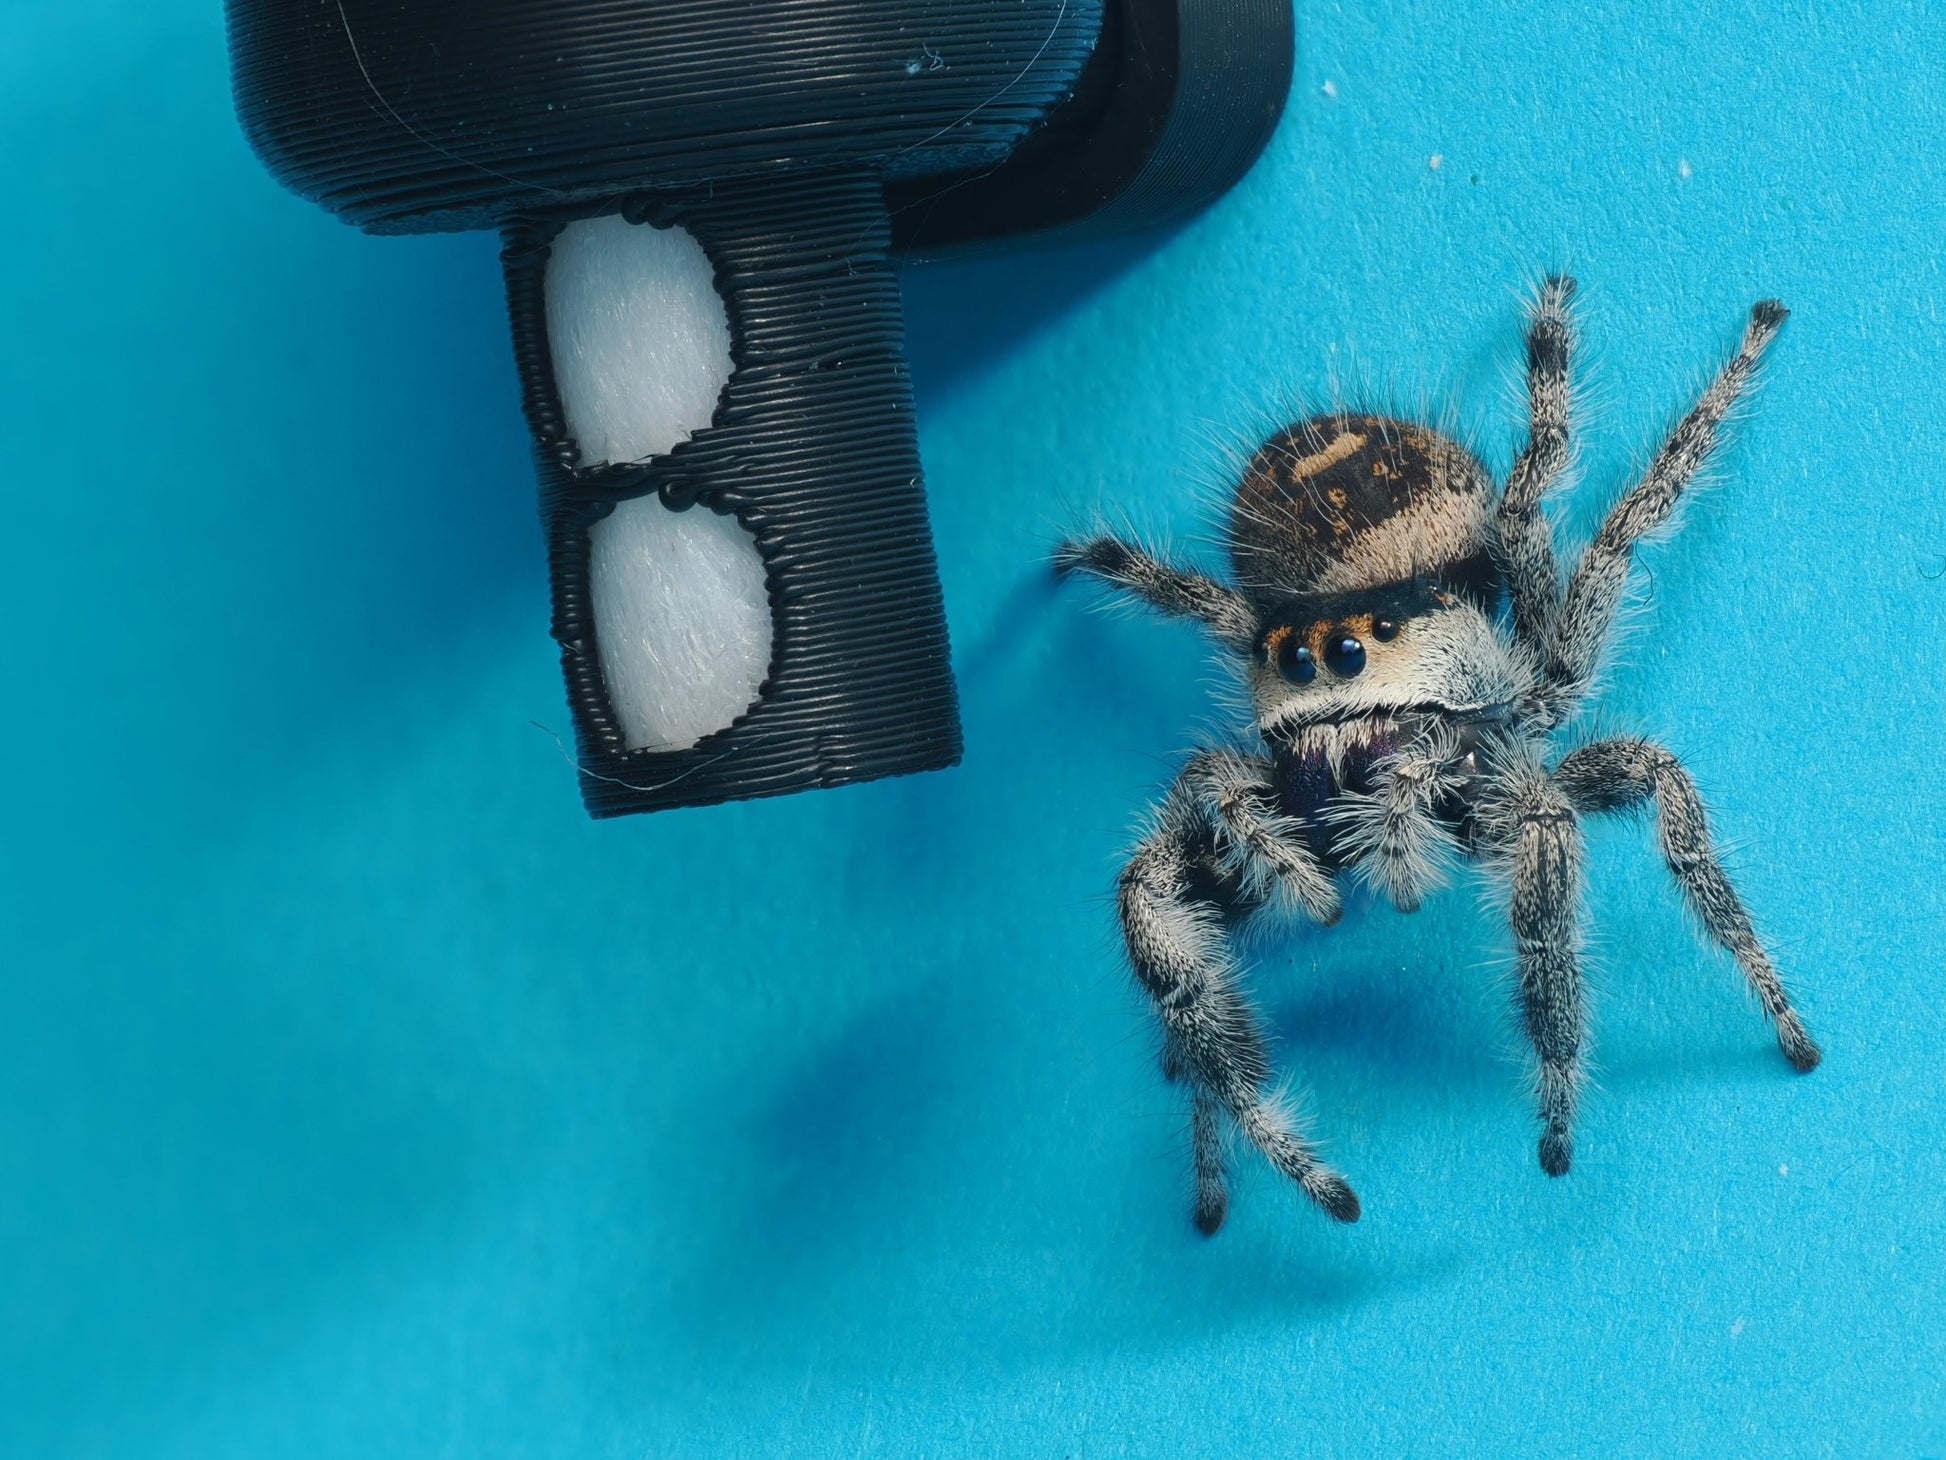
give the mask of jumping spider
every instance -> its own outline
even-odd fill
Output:
[[[1225,1119],[1335,1219],[1356,1221],[1361,1204],[1275,1097],[1261,1023],[1238,986],[1228,932],[1246,918],[1280,901],[1329,926],[1341,916],[1338,876],[1351,871],[1411,912],[1454,856],[1477,860],[1503,880],[1518,957],[1520,1008],[1538,1060],[1539,1162],[1551,1177],[1568,1172],[1586,1032],[1578,952],[1583,816],[1655,803],[1660,848],[1676,884],[1712,939],[1732,954],[1774,1025],[1784,1056],[1805,1073],[1821,1060],[1714,851],[1696,785],[1672,752],[1634,735],[1594,740],[1549,763],[1549,737],[1578,713],[1610,636],[1636,542],[1666,523],[1787,312],[1774,300],[1754,306],[1739,350],[1668,438],[1646,474],[1615,505],[1563,583],[1543,502],[1567,462],[1571,278],[1552,278],[1541,288],[1527,331],[1530,435],[1497,499],[1486,468],[1455,440],[1410,421],[1346,412],[1316,416],[1273,435],[1252,457],[1231,502],[1226,541],[1237,587],[1180,568],[1111,535],[1061,545],[1058,570],[1087,573],[1163,612],[1198,620],[1243,667],[1261,750],[1201,749],[1181,771],[1119,879],[1118,908],[1129,960],[1163,1027],[1163,1072],[1191,1090],[1196,1226],[1213,1234],[1228,1210],[1221,1124]]]

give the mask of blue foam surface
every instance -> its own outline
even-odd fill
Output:
[[[14,0],[0,9],[1,636],[10,687],[0,948],[0,1455],[32,1457],[907,1455],[1918,1455],[1946,1453],[1946,1026],[1939,1017],[1946,581],[1941,25],[1911,7],[1654,1],[1622,7],[1304,3],[1293,103],[1265,159],[1229,198],[1173,235],[911,270],[907,322],[969,747],[958,771],[841,791],[595,825],[546,726],[567,728],[492,237],[369,239],[275,188],[234,127],[215,3]],[[1639,824],[1591,833],[1596,1073],[1570,1178],[1540,1174],[1497,916],[1466,891],[1271,946],[1257,980],[1280,1051],[1367,1215],[1339,1229],[1250,1162],[1218,1240],[1188,1225],[1184,1119],[1117,956],[1107,895],[1131,823],[1212,716],[1206,653],[1188,629],[1094,613],[1043,570],[1052,537],[1102,506],[1187,544],[1226,450],[1285,403],[1345,398],[1448,407],[1498,471],[1512,456],[1522,291],[1562,263],[1580,275],[1594,401],[1569,528],[1583,531],[1771,293],[1794,308],[1763,389],[1680,537],[1656,550],[1601,720],[1661,734],[1694,766],[1746,892],[1829,1055],[1815,1076],[1791,1077],[1728,963],[1692,939]]]

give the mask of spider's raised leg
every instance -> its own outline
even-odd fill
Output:
[[[1611,510],[1574,569],[1551,631],[1543,669],[1540,711],[1551,724],[1564,723],[1587,692],[1610,635],[1636,543],[1668,521],[1688,483],[1716,446],[1718,429],[1788,314],[1782,303],[1766,299],[1752,309],[1741,347],[1666,441],[1646,475]]]
[[[1496,842],[1504,849],[1511,883],[1510,918],[1516,939],[1524,1022],[1539,1061],[1538,1094],[1543,1131],[1539,1144],[1539,1163],[1550,1176],[1564,1175],[1572,1164],[1573,1126],[1582,1076],[1585,1023],[1583,984],[1579,963],[1582,838],[1574,811],[1565,794],[1529,754],[1517,752],[1497,769],[1499,780],[1490,810]]]
[[[1664,859],[1688,903],[1712,939],[1733,956],[1775,1027],[1780,1048],[1794,1067],[1804,1073],[1817,1067],[1822,1053],[1791,1004],[1778,973],[1756,935],[1749,914],[1713,850],[1706,812],[1691,776],[1672,753],[1645,738],[1619,737],[1584,745],[1563,759],[1554,776],[1578,809],[1591,812],[1617,811],[1635,806],[1652,797],[1656,803],[1658,838]]]
[[[1515,462],[1495,511],[1493,546],[1508,583],[1515,633],[1532,649],[1543,652],[1560,602],[1561,584],[1550,523],[1539,505],[1556,483],[1569,457],[1569,356],[1571,341],[1569,306],[1577,285],[1571,277],[1548,277],[1534,306],[1527,337],[1530,439]]]
[[[1056,571],[1063,576],[1079,571],[1091,573],[1111,586],[1132,594],[1164,614],[1195,619],[1203,624],[1225,647],[1248,654],[1255,638],[1256,617],[1244,596],[1208,576],[1168,564],[1140,547],[1105,534],[1078,542],[1064,542],[1056,549],[1053,560]]]
[[[1192,885],[1208,867],[1199,865],[1199,849],[1165,812],[1164,825],[1142,843],[1119,878],[1118,909],[1130,961],[1190,1081],[1232,1117],[1247,1138],[1326,1211],[1341,1221],[1356,1221],[1360,1205],[1344,1179],[1324,1164],[1268,1089],[1272,1072],[1260,1023],[1239,989],[1219,910]],[[1221,1210],[1221,1165],[1204,1165],[1201,1141],[1215,1112],[1203,1108],[1196,1116],[1199,1156],[1198,1225]],[[1205,1199],[1204,1181],[1216,1183]]]

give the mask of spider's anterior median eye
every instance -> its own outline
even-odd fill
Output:
[[[1382,643],[1389,643],[1396,639],[1400,632],[1400,624],[1395,620],[1383,616],[1373,619],[1373,633],[1375,638]]]
[[[1277,661],[1279,672],[1286,680],[1298,684],[1308,684],[1315,678],[1317,671],[1315,660],[1311,650],[1293,634],[1284,638],[1277,649]]]
[[[1353,635],[1341,632],[1332,635],[1326,640],[1325,651],[1326,662],[1335,675],[1348,678],[1356,675],[1365,667],[1366,653],[1363,643]]]

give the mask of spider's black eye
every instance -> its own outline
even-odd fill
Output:
[[[1316,677],[1317,669],[1312,651],[1293,634],[1283,640],[1278,649],[1277,659],[1279,672],[1286,680],[1300,685],[1309,683]]]
[[[1390,643],[1398,637],[1401,625],[1395,620],[1383,616],[1373,619],[1373,635],[1380,643]]]
[[[1327,639],[1325,647],[1325,660],[1335,675],[1347,678],[1357,675],[1365,667],[1366,653],[1363,643],[1356,637],[1348,633],[1341,632],[1332,635]]]

